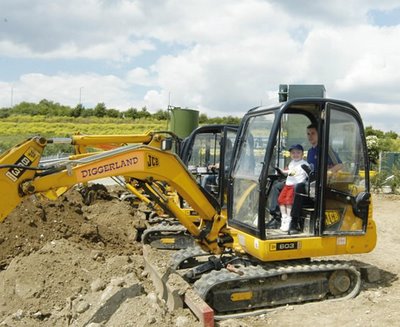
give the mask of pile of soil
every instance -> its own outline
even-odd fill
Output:
[[[144,271],[144,263],[141,243],[137,241],[138,233],[145,223],[145,216],[128,202],[118,200],[119,189],[109,189],[110,197],[95,200],[91,205],[85,205],[77,189],[71,189],[55,201],[33,196],[25,199],[8,217],[0,226],[0,326],[159,326],[196,325],[197,321],[188,309],[171,313],[167,312],[166,306],[155,293],[153,286]]]
[[[165,304],[155,292],[154,288],[144,269],[141,243],[137,241],[138,231],[146,224],[144,215],[129,203],[118,199],[118,189],[110,189],[110,197],[95,200],[92,205],[84,205],[80,192],[73,188],[55,201],[34,197],[26,198],[0,226],[0,326],[168,326],[202,326],[187,308],[172,312],[168,311]],[[395,326],[400,319],[398,308],[400,285],[397,275],[400,270],[400,263],[397,259],[400,242],[400,220],[397,214],[400,203],[400,197],[392,195],[374,195],[374,215],[378,228],[378,245],[372,253],[333,258],[352,261],[358,264],[369,264],[379,269],[380,279],[370,283],[364,282],[360,295],[351,300],[319,302],[276,308],[263,315],[217,322],[217,326],[231,327],[260,326],[309,326],[317,323],[326,326]]]
[[[35,195],[24,199],[22,203],[14,210],[2,224],[0,230],[0,243],[1,247],[0,260],[0,266],[3,267],[8,264],[12,258],[20,254],[27,255],[40,249],[46,243],[53,240],[64,239],[100,250],[106,249],[116,254],[127,254],[140,252],[140,246],[135,242],[136,238],[135,222],[142,218],[136,216],[133,208],[126,202],[122,202],[111,196],[109,201],[97,201],[89,206],[83,204],[81,194],[74,188],[63,195],[54,202],[39,195]]]

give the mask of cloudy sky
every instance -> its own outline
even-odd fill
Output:
[[[88,109],[103,101],[107,107],[121,110],[146,106],[152,113],[169,105],[197,109],[210,116],[234,115],[242,116],[250,107],[277,103],[278,84],[325,84],[328,97],[346,100],[357,106],[366,124],[382,130],[400,132],[400,5],[398,0],[336,0],[326,1],[304,0],[133,0],[0,0],[0,107],[8,107],[24,101],[38,102],[43,98],[73,107],[80,102]]]

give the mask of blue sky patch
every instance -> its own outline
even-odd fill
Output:
[[[377,10],[373,9],[368,12],[368,15],[371,20],[373,25],[384,26],[393,26],[400,25],[400,7],[396,7],[396,8],[387,11]]]

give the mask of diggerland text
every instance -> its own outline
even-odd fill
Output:
[[[139,160],[138,157],[131,157],[133,158],[126,159],[122,159],[122,160],[107,164],[101,165],[100,166],[81,170],[81,177],[84,178],[103,174],[103,173],[120,169],[120,168],[132,166],[138,163]]]

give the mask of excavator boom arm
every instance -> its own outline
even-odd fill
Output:
[[[48,167],[44,170],[38,172],[32,171],[23,178],[8,184],[13,200],[11,205],[7,205],[1,197],[0,202],[1,217],[4,219],[9,212],[21,201],[22,197],[30,194],[50,192],[57,194],[58,189],[107,177],[118,176],[131,177],[145,182],[150,185],[154,182],[158,181],[166,183],[175,189],[199,215],[204,221],[209,222],[207,231],[202,230],[193,222],[187,219],[180,208],[170,199],[164,200],[165,205],[179,219],[181,224],[185,226],[192,235],[199,239],[201,245],[216,253],[222,251],[217,243],[221,232],[225,231],[226,217],[220,215],[218,211],[179,158],[175,154],[144,145],[133,145],[118,148],[76,160],[67,160],[56,167]],[[23,153],[32,147],[32,142],[28,142],[18,151]],[[37,151],[36,165],[37,167],[42,152]],[[8,179],[5,175],[1,180]],[[30,168],[33,169],[33,163]]]

